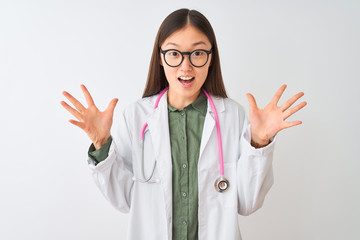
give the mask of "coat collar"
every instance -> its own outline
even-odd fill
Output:
[[[211,94],[210,94],[215,106],[218,113],[225,111],[225,109],[224,98],[218,97],[216,97]],[[155,94],[157,95],[154,95],[144,99],[149,104],[153,107],[159,94]],[[160,100],[158,107],[160,107],[160,104],[165,104],[167,107],[167,91],[162,97]],[[208,100],[207,108],[207,112],[212,112],[211,106],[210,105]]]

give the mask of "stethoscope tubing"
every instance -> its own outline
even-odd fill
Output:
[[[157,165],[157,161],[155,159],[152,171],[150,177],[146,178],[145,176],[144,163],[144,139],[145,131],[148,125],[148,123],[145,123],[142,129],[141,134],[141,147],[142,151],[141,156],[142,162],[141,166],[141,170],[143,177],[143,179],[136,178],[134,175],[133,179],[134,181],[138,181],[142,183],[158,183],[159,181],[160,180],[151,181],[152,178],[155,171],[156,165]],[[161,91],[155,103],[154,108],[155,110],[158,106],[159,102],[161,98],[168,89],[170,87],[167,87]]]
[[[211,97],[207,92],[206,90],[202,88],[202,90],[207,97],[209,101],[212,110],[214,114],[217,131],[218,142],[219,156],[219,160],[220,176],[215,182],[215,189],[219,192],[224,192],[229,188],[230,184],[228,180],[224,177],[224,173],[223,154],[221,134],[219,121],[217,112],[214,104]],[[142,129],[141,134],[142,162],[141,166],[141,170],[143,175],[143,179],[136,178],[134,175],[133,179],[134,181],[138,181],[144,183],[155,183],[159,182],[159,180],[151,181],[152,178],[156,167],[157,161],[155,160],[152,172],[149,178],[145,178],[144,163],[144,139],[145,131],[149,123],[145,123]],[[154,111],[158,106],[159,102],[161,98],[164,94],[169,88],[170,87],[166,87],[166,88],[162,90],[157,98],[154,107]]]

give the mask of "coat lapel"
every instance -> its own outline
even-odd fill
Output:
[[[172,228],[172,166],[171,149],[169,129],[168,116],[167,97],[167,93],[165,93],[160,100],[158,107],[150,114],[148,120],[147,119],[148,127],[152,139],[155,156],[157,163],[157,167],[161,183],[163,189],[164,199],[166,207],[166,214],[168,225],[168,233],[170,233]]]
[[[215,116],[212,109],[208,98],[207,109],[207,113],[205,118],[203,130],[200,147],[199,159],[201,159],[202,154],[214,130],[215,132],[214,134],[216,134],[216,126]],[[210,95],[213,101],[219,118],[220,118],[220,114],[224,111],[225,111],[224,103],[224,99],[222,98],[218,98]],[[221,122],[220,124],[220,130],[221,128]]]

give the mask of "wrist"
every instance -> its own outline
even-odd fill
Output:
[[[100,149],[102,146],[106,144],[110,137],[110,136],[107,137],[98,141],[93,142],[94,146],[96,150]]]
[[[252,139],[251,140],[251,145],[255,148],[261,148],[267,146],[270,142],[270,140],[256,141]]]

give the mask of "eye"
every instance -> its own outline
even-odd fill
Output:
[[[178,57],[180,54],[176,51],[170,51],[166,54],[169,55],[171,57]]]
[[[204,52],[200,50],[195,50],[197,51],[194,51],[192,55],[198,57],[204,55]]]

